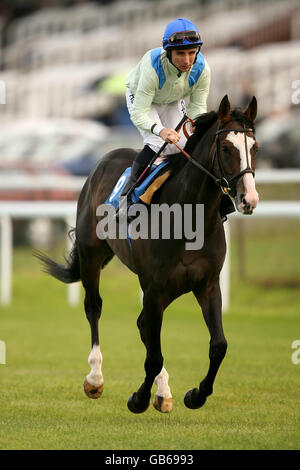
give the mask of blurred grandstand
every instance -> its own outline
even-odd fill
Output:
[[[300,167],[300,141],[295,122],[299,122],[299,106],[292,103],[292,82],[300,78],[300,13],[299,0],[223,0],[140,0],[104,1],[100,2],[74,1],[27,1],[1,1],[0,14],[1,46],[0,55],[0,82],[5,88],[5,103],[0,104],[0,120],[2,131],[0,137],[0,198],[56,198],[55,191],[28,190],[29,183],[24,185],[24,191],[18,186],[9,190],[9,181],[22,181],[40,178],[41,185],[46,172],[58,181],[61,176],[65,185],[74,189],[58,193],[60,198],[75,198],[80,185],[66,185],[66,178],[85,177],[99,158],[108,150],[122,146],[138,147],[142,144],[138,134],[130,122],[125,105],[125,93],[124,77],[148,49],[159,46],[165,25],[176,17],[188,17],[198,25],[204,42],[203,51],[212,70],[212,82],[208,105],[209,109],[214,109],[226,92],[235,105],[245,106],[250,96],[256,95],[259,105],[258,132],[261,148],[258,165],[270,167]]]

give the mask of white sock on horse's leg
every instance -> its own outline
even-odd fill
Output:
[[[163,367],[159,375],[156,376],[155,381],[156,384],[158,388],[157,389],[156,395],[161,397],[168,398],[172,398],[172,396],[169,385],[168,384],[169,377],[168,373],[164,367]]]
[[[90,373],[86,376],[86,380],[84,382],[83,387],[86,394],[89,398],[99,398],[103,391],[103,385],[104,381],[102,373],[102,356],[99,345],[94,344],[88,359],[89,365],[90,363],[91,369]]]
[[[92,385],[96,387],[103,385],[104,379],[103,380],[102,367],[102,362],[103,360],[99,345],[94,345],[92,348],[91,352],[88,359],[88,362],[91,367],[91,369],[90,373],[86,377],[88,382]]]
[[[170,413],[173,408],[173,401],[172,396],[168,382],[169,376],[165,368],[163,367],[160,373],[155,377],[155,382],[158,388],[154,398],[153,405],[158,411],[165,413]]]

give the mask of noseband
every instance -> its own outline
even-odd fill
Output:
[[[217,159],[218,169],[221,176],[217,177],[197,161],[193,158],[183,149],[177,144],[175,144],[176,146],[191,162],[193,164],[205,173],[214,180],[215,184],[220,187],[223,193],[234,197],[237,191],[236,188],[237,182],[240,177],[247,173],[251,173],[254,177],[255,174],[251,167],[249,163],[249,157],[246,138],[246,132],[254,132],[254,130],[250,128],[236,129],[221,128],[219,127],[215,134],[215,139],[216,145],[214,154],[213,159],[213,165],[216,158]],[[219,135],[223,132],[229,132],[231,131],[244,133],[244,137],[246,154],[246,159],[247,165],[245,169],[241,171],[230,179],[229,180],[225,178],[225,174],[221,159],[220,152],[220,140]],[[188,137],[186,133],[186,137]]]

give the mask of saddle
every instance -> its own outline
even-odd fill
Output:
[[[152,165],[148,174],[138,187],[136,187],[130,196],[130,203],[134,204],[140,201],[147,205],[150,205],[154,194],[165,182],[169,178],[171,174],[170,163],[169,161],[164,161],[158,165]],[[131,171],[131,167],[128,167],[123,173],[116,184],[112,192],[105,202],[106,204],[110,204],[117,208],[119,204],[119,198],[123,188],[126,183]]]

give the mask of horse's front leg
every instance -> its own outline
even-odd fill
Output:
[[[137,324],[140,331],[140,336],[146,347],[146,359],[144,365],[146,375],[143,383],[137,392],[133,393],[127,403],[129,410],[135,413],[142,413],[148,408],[151,395],[151,389],[155,378],[158,376],[162,369],[163,365],[163,358],[161,348],[160,336],[162,320],[162,314],[163,310],[156,295],[149,295],[148,300],[144,298],[144,307],[138,319]]]
[[[209,359],[210,361],[208,373],[204,379],[200,384],[199,388],[195,388],[187,392],[184,399],[184,402],[187,407],[193,409],[199,408],[204,405],[207,397],[212,394],[214,381],[221,363],[226,353],[227,347],[227,342],[224,335],[222,323],[222,302],[220,289],[218,280],[216,282],[208,284],[205,288],[198,291],[194,291],[194,294],[202,308],[203,314],[211,336],[209,351]]]

